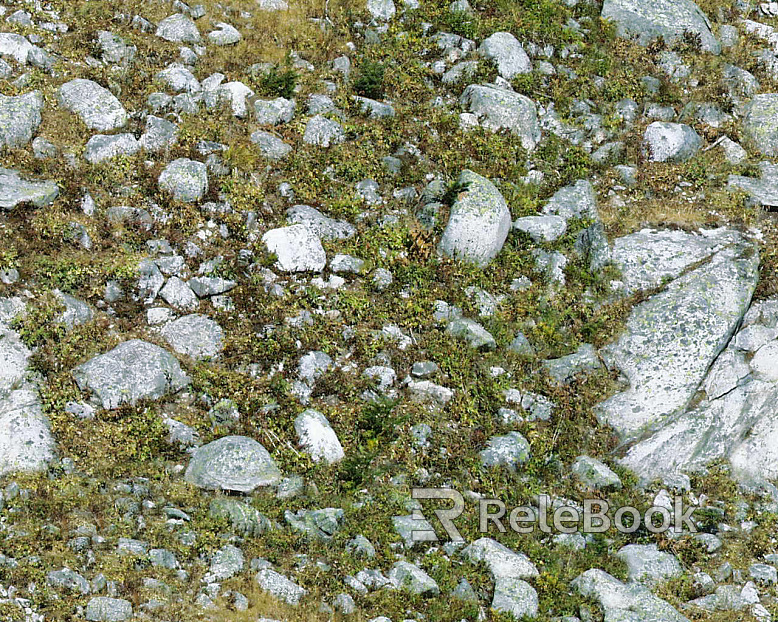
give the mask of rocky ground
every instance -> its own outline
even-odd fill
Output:
[[[630,622],[769,621],[778,613],[778,225],[778,4],[727,0],[410,0],[208,0],[199,5],[163,0],[4,1],[0,12],[0,620],[372,620],[530,620]],[[599,498],[614,508],[694,508],[692,521],[661,534],[643,524],[628,532],[480,530],[479,499],[492,498],[539,515],[545,494],[555,509]],[[412,496],[418,486],[453,489],[464,497],[464,511],[455,521],[463,541],[451,541],[433,513],[447,504]]]

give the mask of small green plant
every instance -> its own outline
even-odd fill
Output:
[[[286,62],[282,67],[274,65],[258,79],[258,89],[260,94],[268,96],[277,96],[287,98],[293,97],[299,77],[298,73]]]
[[[359,95],[373,99],[378,99],[384,96],[384,86],[385,68],[382,63],[374,61],[365,61],[360,68],[359,74],[354,83],[354,90]]]

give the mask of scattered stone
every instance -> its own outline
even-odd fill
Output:
[[[95,135],[90,138],[85,147],[84,156],[85,160],[91,164],[98,164],[117,157],[124,156],[132,156],[140,151],[142,144],[130,133],[125,133],[114,135]]]
[[[219,497],[210,502],[209,515],[214,518],[228,520],[239,535],[246,537],[258,537],[272,528],[270,521],[250,504],[234,499],[226,497]]]
[[[30,203],[36,207],[43,207],[53,202],[59,196],[59,189],[55,181],[32,182],[22,179],[18,171],[0,168],[0,209],[11,209],[21,204]]]
[[[618,475],[602,462],[588,456],[579,456],[574,463],[571,470],[584,485],[599,490],[610,488],[617,489],[621,489],[622,484]]]
[[[192,357],[197,360],[217,358],[223,349],[224,334],[222,328],[213,320],[204,315],[192,314],[180,318],[165,325],[161,331],[162,336],[177,353]]]
[[[315,462],[325,461],[330,464],[336,463],[344,458],[345,454],[336,434],[323,414],[313,409],[308,409],[299,415],[295,420],[294,424],[300,444],[311,456]]]
[[[179,13],[168,17],[159,22],[156,31],[156,36],[175,43],[191,43],[195,44],[201,41],[200,33],[195,23],[183,14]]]
[[[641,545],[633,544],[622,547],[615,555],[627,565],[628,581],[651,585],[683,575],[683,569],[674,555],[658,550],[655,544],[647,545]]]
[[[530,216],[517,219],[513,223],[513,229],[519,230],[529,234],[533,241],[537,243],[548,242],[553,242],[560,238],[565,232],[567,228],[567,223],[565,219],[559,216],[549,215],[544,216]]]
[[[504,436],[492,436],[487,443],[487,449],[480,451],[481,462],[486,467],[503,467],[511,471],[515,471],[519,465],[529,460],[530,450],[528,441],[518,432],[512,432]]]
[[[326,255],[319,238],[308,226],[300,224],[271,230],[263,235],[262,240],[270,253],[274,253],[277,258],[276,267],[285,272],[321,272],[326,264]]]
[[[161,173],[158,181],[160,189],[171,193],[175,200],[187,203],[200,201],[208,190],[208,172],[205,164],[185,158],[179,158],[169,163]]]
[[[318,236],[322,240],[328,241],[349,239],[356,234],[356,228],[349,223],[343,220],[336,220],[328,217],[318,210],[306,205],[295,205],[287,211],[286,216],[288,221],[293,224],[302,224],[306,226]]]
[[[464,91],[460,99],[460,104],[477,117],[483,127],[495,131],[505,128],[510,130],[521,139],[522,146],[529,151],[533,150],[540,141],[541,134],[536,105],[526,96],[491,85],[473,85],[468,86]]]
[[[128,600],[106,597],[94,597],[87,603],[86,610],[86,619],[91,622],[121,622],[131,619],[133,615],[132,605]]]
[[[325,148],[345,142],[346,137],[345,133],[340,124],[321,115],[316,115],[309,120],[303,136],[303,141],[307,144],[313,145]]]
[[[414,595],[425,596],[437,596],[440,592],[438,585],[429,575],[417,566],[408,562],[400,561],[395,563],[392,569],[389,573],[389,578],[396,589],[408,592]]]
[[[473,320],[462,318],[458,318],[449,323],[446,330],[451,335],[468,343],[472,348],[483,351],[488,351],[495,350],[497,345],[494,337],[479,324]]]
[[[276,136],[268,132],[259,130],[251,133],[250,140],[258,146],[263,157],[276,161],[284,159],[292,151],[292,147]]]
[[[76,79],[62,85],[58,92],[58,98],[59,104],[68,110],[78,115],[89,128],[98,131],[110,131],[124,127],[128,120],[128,114],[117,98],[109,91],[95,82],[87,79]]]
[[[496,62],[500,75],[507,80],[511,80],[517,75],[532,72],[532,65],[520,42],[511,34],[507,32],[497,32],[484,40],[478,50],[481,55]]]
[[[256,574],[256,580],[260,588],[276,598],[294,606],[298,605],[303,596],[306,594],[306,590],[279,573],[269,568],[263,568]]]
[[[0,152],[4,148],[21,148],[31,141],[41,122],[41,114],[44,107],[43,94],[39,91],[34,91],[14,97],[0,95]]]

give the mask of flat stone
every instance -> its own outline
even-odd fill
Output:
[[[303,136],[303,141],[307,144],[313,145],[324,148],[345,142],[346,136],[344,131],[340,124],[321,115],[316,115],[309,120]]]
[[[142,146],[140,142],[130,133],[124,133],[113,135],[95,135],[90,138],[85,147],[84,155],[84,159],[91,164],[98,164],[117,157],[124,156],[130,156],[139,152]]]
[[[746,143],[761,154],[772,157],[778,155],[778,94],[772,93],[756,94],[745,107],[742,123],[742,129]]]
[[[277,484],[281,479],[281,473],[270,455],[262,445],[252,439],[242,436],[226,436],[200,447],[196,450],[185,473],[184,478],[198,487],[211,490],[227,490],[248,493],[259,487]]]
[[[483,351],[490,351],[495,350],[497,345],[493,336],[479,323],[467,318],[459,318],[450,322],[447,327],[446,332],[456,338],[464,341],[472,348]]]
[[[389,578],[396,589],[420,596],[439,596],[440,590],[436,582],[425,572],[417,566],[408,562],[400,561],[395,563],[392,569],[389,573]]]
[[[503,467],[511,471],[515,471],[519,465],[527,461],[530,455],[530,449],[529,444],[525,438],[518,432],[512,432],[503,436],[494,436],[489,439],[487,443],[487,448],[479,452],[482,464],[486,467]]]
[[[212,359],[218,358],[224,346],[224,333],[218,323],[204,315],[196,314],[190,314],[175,320],[165,325],[161,330],[161,335],[177,353],[192,357],[197,360]]]
[[[256,577],[256,581],[261,589],[267,592],[275,598],[283,601],[290,605],[294,606],[298,605],[303,596],[307,593],[306,590],[281,574],[269,568],[264,568],[257,573]]]
[[[30,203],[36,207],[43,207],[53,202],[59,196],[59,189],[55,181],[49,181],[33,182],[22,179],[18,171],[0,168],[0,209],[11,209],[21,204]]]
[[[29,386],[7,392],[0,400],[0,477],[19,472],[44,472],[55,455],[56,447],[51,431],[49,420],[43,413],[38,392]],[[2,347],[9,337],[0,338],[0,367],[7,388],[8,385],[4,359],[8,360]]]
[[[617,489],[621,489],[622,484],[617,474],[605,464],[600,461],[588,456],[579,456],[575,461],[571,469],[572,473],[585,485],[594,489],[598,490],[610,488]]]
[[[292,150],[291,146],[273,134],[259,130],[252,133],[250,137],[251,141],[258,146],[263,157],[276,161],[285,158]]]
[[[0,151],[4,148],[22,148],[31,141],[41,122],[41,113],[44,107],[44,100],[41,91],[33,91],[23,95],[15,96],[0,95]]]
[[[548,242],[553,242],[560,238],[565,232],[567,228],[567,223],[565,219],[559,216],[549,215],[544,216],[530,216],[519,218],[513,222],[513,229],[519,230],[529,234],[533,241],[537,243]]]
[[[623,547],[616,553],[617,557],[626,563],[627,569],[628,581],[651,585],[683,575],[683,569],[675,556],[669,553],[660,551],[655,544],[645,545],[632,544]]]
[[[315,462],[326,462],[330,464],[336,463],[345,457],[345,453],[335,432],[324,415],[316,410],[308,409],[299,415],[295,420],[294,425],[300,444]]]
[[[315,208],[305,205],[296,205],[288,209],[286,215],[288,221],[293,224],[304,224],[322,240],[328,241],[349,239],[356,234],[356,228],[345,220],[337,220],[327,216]]]
[[[507,80],[512,80],[516,75],[529,73],[533,70],[530,60],[519,41],[511,34],[507,32],[497,32],[484,40],[478,50],[481,55],[496,62],[499,74]]]
[[[541,134],[536,105],[526,96],[490,85],[472,85],[467,86],[460,98],[460,104],[470,112],[477,116],[482,126],[490,130],[495,131],[506,128],[519,137],[524,148],[529,151],[533,150],[540,141]]]
[[[202,40],[196,25],[191,19],[182,14],[175,14],[160,21],[156,30],[156,36],[160,37],[168,41],[179,43],[198,43]]]
[[[87,603],[86,610],[86,619],[91,622],[121,622],[131,619],[133,615],[133,611],[131,603],[127,600],[107,597],[94,597]]]
[[[526,555],[514,551],[487,536],[474,541],[460,552],[462,556],[472,562],[484,562],[489,569],[494,579],[504,578],[525,579],[534,578],[540,576],[537,568]]]
[[[683,124],[662,122],[656,121],[647,127],[644,134],[644,142],[648,150],[650,162],[684,162],[698,153],[703,143],[702,139],[690,126]]]
[[[200,201],[208,190],[208,172],[205,164],[185,158],[179,158],[169,163],[161,173],[158,181],[160,189],[171,193],[175,200],[188,203]]]

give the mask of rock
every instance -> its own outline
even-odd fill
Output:
[[[536,147],[540,140],[541,134],[536,105],[526,96],[490,85],[472,85],[467,86],[460,98],[460,104],[478,117],[482,126],[490,130],[495,131],[505,128],[510,130],[521,139],[522,145],[526,150],[531,151]]]
[[[689,622],[687,618],[678,613],[670,604],[654,595],[645,587],[639,584],[626,584],[599,569],[590,569],[580,575],[570,583],[582,596],[597,600],[605,611],[605,620],[623,621],[660,620],[664,622]]]
[[[14,371],[9,375],[9,362],[12,371],[20,361],[13,359],[21,355],[26,360],[23,350],[27,349],[14,337],[15,333],[7,333],[0,341],[0,395],[7,392],[0,400],[0,478],[18,472],[44,472],[54,457],[56,446],[51,432],[49,420],[43,413],[38,392],[27,385],[15,390],[8,390],[17,382],[10,383],[20,372]],[[17,349],[16,353],[9,352],[9,347]]]
[[[52,293],[59,303],[63,305],[65,309],[55,320],[63,324],[69,329],[71,329],[78,325],[84,324],[90,321],[94,315],[93,309],[86,303],[76,298],[55,289]]]
[[[344,518],[344,511],[339,508],[325,508],[317,510],[300,510],[295,513],[288,510],[285,513],[285,519],[294,530],[303,533],[312,538],[319,540],[329,541],[341,528]]]
[[[169,89],[178,93],[188,93],[193,94],[201,91],[201,85],[192,72],[187,67],[180,63],[172,63],[155,75],[155,80]]]
[[[306,590],[279,573],[269,568],[264,568],[257,573],[256,580],[260,588],[270,594],[275,598],[294,606],[298,605],[302,597],[306,594]]]
[[[696,236],[673,236],[677,241],[690,243],[682,249],[677,247],[675,257],[658,260],[646,271],[644,263],[638,270],[638,276],[629,276],[629,268],[621,266],[627,282],[652,282],[660,273],[675,272],[696,253],[710,258],[696,269],[674,279],[662,291],[635,307],[627,321],[626,330],[619,340],[603,349],[601,354],[608,367],[619,369],[629,380],[630,388],[613,396],[597,407],[598,418],[611,424],[623,438],[631,438],[686,409],[710,366],[729,341],[748,306],[758,278],[758,255],[756,249],[733,231],[719,230],[709,233],[695,246]],[[653,237],[648,232],[641,232],[630,242]],[[646,254],[652,256],[660,249],[654,248]],[[622,257],[622,252],[614,252],[615,256]]]
[[[497,612],[510,614],[517,619],[531,618],[537,616],[539,603],[537,591],[529,583],[517,578],[508,576],[496,578],[494,592],[491,608]]]
[[[393,0],[367,0],[367,10],[374,19],[378,21],[388,21],[392,19],[397,11]]]
[[[160,118],[153,115],[148,115],[146,119],[146,124],[145,131],[139,140],[140,146],[147,151],[153,153],[163,151],[171,147],[176,143],[178,134],[178,127],[173,123],[165,119]]]
[[[179,158],[169,163],[161,173],[158,181],[160,189],[171,193],[175,200],[188,203],[200,201],[208,190],[208,178],[207,167],[203,163],[184,158]]]
[[[356,228],[345,220],[336,220],[328,217],[318,210],[306,205],[295,205],[287,211],[286,216],[288,221],[293,224],[302,224],[306,226],[318,236],[322,240],[328,241],[349,239],[356,234]]]
[[[605,464],[586,455],[577,457],[571,469],[573,474],[585,485],[596,490],[600,490],[610,488],[617,489],[621,489],[622,484],[618,475],[614,472]]]
[[[526,337],[522,332],[519,332],[509,345],[507,349],[517,354],[524,356],[533,356],[535,352],[534,348]]]
[[[460,175],[457,183],[465,189],[461,191],[451,208],[449,219],[438,246],[439,252],[450,257],[462,259],[483,268],[498,255],[507,237],[511,226],[510,214],[505,200],[495,186],[487,179],[469,170],[464,170]]]
[[[462,550],[461,555],[472,562],[483,562],[489,569],[494,579],[506,578],[523,579],[538,577],[539,573],[536,567],[526,555],[515,552],[491,538],[484,537],[476,540]]]
[[[363,557],[371,559],[375,557],[376,553],[375,547],[372,544],[365,536],[359,534],[346,544],[346,550],[352,555],[356,557]]]
[[[599,221],[599,215],[597,209],[595,193],[591,183],[585,180],[578,180],[573,184],[562,188],[556,192],[546,204],[542,210],[544,214],[557,215],[567,220],[572,218],[579,219],[587,218],[592,220]]]
[[[534,242],[538,243],[555,241],[564,234],[567,228],[567,223],[565,219],[559,216],[551,215],[544,216],[530,216],[519,218],[513,222],[513,229],[525,232],[531,237]]]
[[[396,589],[420,596],[437,596],[440,592],[438,585],[427,573],[413,564],[403,561],[397,561],[388,575],[390,580]]]
[[[254,96],[254,91],[243,83],[238,81],[230,82],[219,87],[218,94],[220,100],[229,102],[233,115],[239,118],[243,118],[247,116],[249,110],[246,99]]]
[[[524,463],[529,459],[530,451],[529,442],[518,432],[512,432],[504,436],[492,436],[487,443],[487,448],[479,453],[483,466],[488,467],[504,467],[510,471],[515,471],[518,465]]]
[[[270,521],[249,503],[227,497],[218,497],[211,502],[209,509],[209,515],[214,518],[221,519],[227,519],[238,534],[245,537],[258,537],[272,528]]]
[[[277,125],[283,123],[287,123],[293,119],[295,108],[295,101],[279,97],[272,100],[265,100],[259,99],[254,102],[254,110],[256,122],[261,125]]]
[[[411,549],[418,542],[437,541],[437,536],[433,526],[422,516],[418,516],[414,513],[409,515],[399,516],[393,516],[392,521],[394,530],[401,538],[406,549]]]
[[[257,6],[260,10],[267,11],[280,11],[288,9],[288,3],[284,0],[257,0]]]
[[[59,189],[55,181],[32,182],[22,179],[18,171],[0,168],[0,209],[11,209],[21,204],[31,203],[36,207],[43,207],[53,202],[59,196]]]
[[[47,583],[51,586],[57,589],[64,589],[84,595],[89,594],[91,590],[89,583],[82,575],[66,567],[60,570],[52,571],[47,574]]]
[[[86,610],[86,620],[93,622],[120,622],[131,619],[133,615],[132,605],[129,601],[122,599],[103,597],[94,597],[87,603]]]
[[[611,250],[608,239],[605,233],[604,226],[600,221],[595,223],[580,231],[576,238],[575,247],[576,251],[588,264],[589,271],[594,273],[598,272],[605,268],[611,261]]]
[[[721,46],[711,31],[710,23],[705,15],[692,0],[605,0],[601,15],[603,19],[612,20],[616,25],[618,35],[627,38],[636,37],[639,43],[644,47],[661,36],[669,46],[681,40],[687,31],[699,36],[702,49],[715,54],[720,54]]]
[[[195,44],[201,41],[200,34],[194,22],[184,15],[179,13],[168,17],[159,22],[155,35],[169,41],[179,43],[191,43]]]
[[[222,328],[213,320],[204,315],[192,314],[180,318],[165,325],[161,331],[161,335],[176,352],[200,360],[217,358],[223,349],[224,334]]]
[[[223,294],[231,290],[237,286],[237,282],[219,277],[192,277],[187,283],[197,296],[201,298]]]
[[[201,488],[212,490],[224,490],[248,493],[259,487],[277,484],[281,479],[281,473],[270,455],[262,445],[252,439],[242,436],[227,436],[216,440],[197,449],[193,455],[184,477],[187,481]]]
[[[21,148],[31,141],[41,122],[41,113],[44,107],[43,94],[39,91],[33,91],[23,95],[12,97],[0,95],[0,152],[5,148]]]
[[[114,64],[127,65],[132,62],[137,51],[136,46],[127,43],[123,38],[116,34],[109,31],[98,31],[97,36],[97,42],[101,52],[101,58],[105,63]]]
[[[308,409],[302,413],[295,419],[294,426],[297,433],[300,445],[310,454],[314,462],[324,461],[330,464],[336,463],[346,457],[336,434],[323,414],[313,409]]]
[[[164,283],[164,277],[156,264],[152,261],[148,259],[144,259],[138,265],[137,271],[139,276],[137,286],[138,291],[136,296],[134,296],[135,300],[143,300],[144,304],[151,304],[154,300],[162,287]],[[140,214],[141,217],[136,219],[136,222],[143,222],[143,217],[149,215],[148,214]],[[127,208],[130,214],[134,214],[134,208]],[[122,214],[127,213],[123,209]],[[109,220],[113,220],[109,214]]]
[[[27,64],[30,54],[34,47],[24,36],[13,33],[0,33],[0,56],[10,56],[18,63],[23,66]]]
[[[175,276],[171,276],[167,281],[159,293],[163,300],[175,309],[183,311],[193,311],[197,309],[199,305],[199,301],[196,295],[186,282]]]
[[[58,92],[58,100],[60,105],[79,116],[88,128],[99,131],[112,131],[125,126],[128,120],[128,114],[120,102],[110,91],[93,81],[85,79],[74,79],[62,85]]]
[[[141,148],[141,143],[130,133],[125,133],[114,135],[95,135],[90,138],[85,147],[84,156],[85,160],[91,164],[97,164],[121,156],[130,156],[139,152]]]
[[[758,163],[761,173],[761,178],[749,177],[731,174],[728,179],[728,188],[739,189],[749,194],[752,200],[765,207],[778,207],[778,166],[766,161]]]
[[[532,72],[532,66],[530,60],[519,41],[511,34],[507,32],[497,32],[484,40],[478,50],[481,55],[496,62],[499,74],[507,80],[511,80],[517,75]]]
[[[179,565],[174,554],[169,550],[162,548],[155,548],[148,551],[148,556],[149,560],[154,567],[164,568],[170,570],[178,569]]]
[[[140,399],[157,399],[176,391],[189,384],[189,379],[181,369],[177,360],[168,352],[157,346],[141,340],[136,339],[121,343],[108,353],[97,356],[74,369],[72,373],[80,389],[92,391],[101,402],[104,409],[114,409],[125,403],[134,404]]]
[[[222,22],[217,22],[214,26],[218,29],[208,33],[208,38],[213,44],[221,46],[232,45],[238,43],[242,38],[240,32],[232,25]]]
[[[307,144],[313,145],[325,148],[345,142],[346,137],[345,133],[340,124],[321,115],[316,115],[308,121],[303,137],[303,141]]]
[[[490,351],[495,350],[497,345],[494,337],[479,324],[473,320],[462,318],[458,318],[449,323],[446,330],[451,335],[468,343],[472,348],[483,351]]]
[[[293,225],[286,227],[270,230],[263,235],[262,240],[270,253],[274,253],[277,257],[276,267],[285,272],[321,272],[326,264],[326,254],[317,235],[308,227],[304,225]]]
[[[674,555],[658,550],[657,545],[642,545],[632,544],[623,547],[616,553],[617,557],[626,563],[628,581],[645,584],[650,586],[682,575],[683,569]]]
[[[551,359],[543,361],[544,366],[555,383],[559,385],[569,384],[574,381],[577,374],[592,372],[602,368],[602,364],[596,351],[592,345],[588,344],[582,344],[575,353],[555,359]]]
[[[242,570],[244,565],[244,556],[242,551],[238,548],[232,545],[228,544],[215,552],[211,559],[208,572],[205,576],[208,583],[225,580],[234,576]]]
[[[251,141],[258,146],[263,157],[275,161],[283,159],[292,151],[292,147],[276,136],[268,132],[259,130],[252,133],[250,137]]]
[[[761,563],[756,563],[749,566],[749,575],[757,585],[770,586],[777,584],[778,582],[778,570],[773,566]]]
[[[644,134],[644,141],[648,150],[650,161],[659,162],[681,162],[689,159],[697,153],[702,145],[702,138],[689,126],[684,124],[660,122],[656,121],[648,126]]]
[[[395,116],[395,111],[391,104],[380,102],[369,98],[358,96],[353,96],[353,99],[359,107],[361,113],[366,114],[373,119],[381,119],[390,118]]]
[[[742,123],[742,129],[747,145],[764,155],[771,157],[778,155],[778,93],[756,94],[745,107]]]

